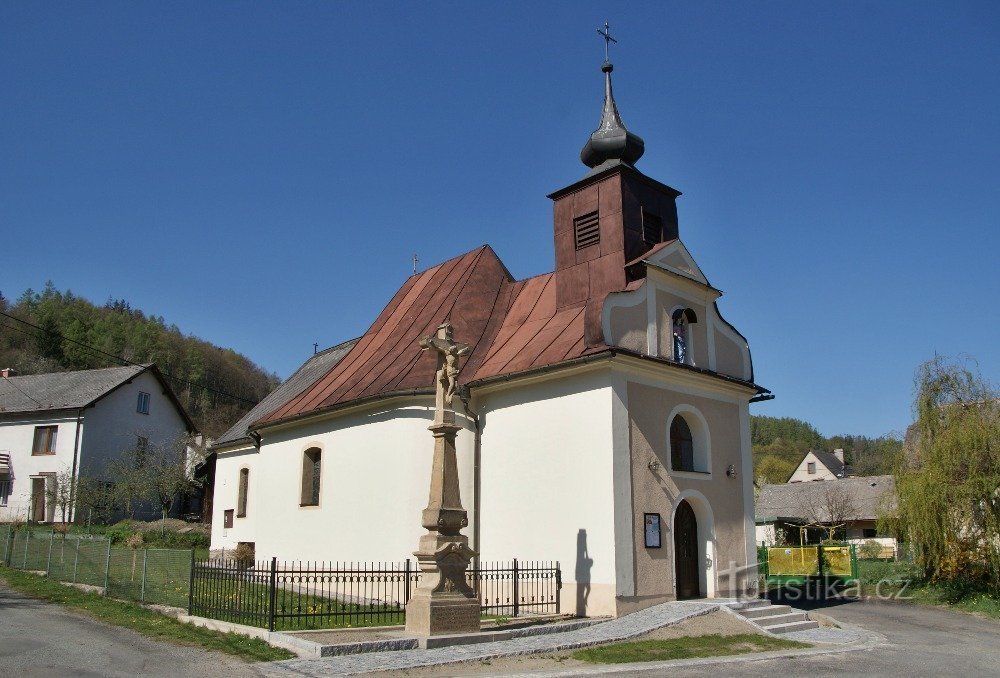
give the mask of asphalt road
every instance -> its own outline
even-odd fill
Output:
[[[195,676],[234,678],[260,675],[253,667],[231,656],[196,648],[155,641],[130,630],[108,625],[68,611],[56,605],[25,597],[0,584],[0,676],[60,678],[138,676],[160,677]]]
[[[815,609],[839,622],[860,626],[884,636],[886,641],[873,649],[792,659],[756,661],[748,660],[696,668],[642,671],[640,675],[701,676],[711,673],[732,676],[909,676],[1000,676],[1000,622],[942,609],[895,603],[853,602]],[[602,674],[606,676],[635,675],[634,671]]]

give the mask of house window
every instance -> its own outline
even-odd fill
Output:
[[[694,445],[692,436],[689,426],[683,417],[678,415],[674,417],[670,427],[671,466],[673,471],[694,471]]]
[[[137,436],[135,452],[135,465],[137,469],[145,467],[148,447],[148,437],[141,436]]]
[[[234,510],[230,509],[224,511],[224,516],[223,527],[228,529],[233,527]]]
[[[877,538],[877,528],[863,528],[863,538],[868,539]]]
[[[247,501],[249,474],[249,469],[245,468],[240,470],[239,477],[238,495],[237,512],[236,517],[246,517],[247,509]]]
[[[662,241],[662,235],[663,227],[661,218],[655,215],[649,213],[643,210],[642,215],[642,230],[644,242],[649,245],[656,245]]]
[[[816,474],[816,463],[814,462],[808,462],[807,465],[807,473],[810,474]]]
[[[149,415],[150,394],[145,392],[139,392],[138,396],[137,407],[137,412],[139,413]]]
[[[319,502],[321,477],[322,451],[317,448],[311,448],[303,453],[301,492],[301,506],[318,506]]]
[[[0,477],[0,506],[8,506],[8,498],[11,492],[11,481],[9,477]]]
[[[597,210],[574,219],[574,228],[575,246],[577,250],[597,244],[600,238],[599,223],[599,214]]]
[[[34,438],[32,452],[33,455],[50,455],[55,454],[57,433],[58,426],[37,426],[34,430]]]
[[[678,308],[671,314],[672,324],[673,346],[673,360],[680,363],[694,365],[693,356],[693,339],[690,325],[697,322],[697,318],[694,312],[688,308]]]

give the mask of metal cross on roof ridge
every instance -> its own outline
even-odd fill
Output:
[[[610,35],[609,28],[609,23],[606,21],[604,25],[603,32],[600,28],[596,31],[605,39],[605,62],[609,62],[609,46],[611,42],[617,44],[617,40]]]

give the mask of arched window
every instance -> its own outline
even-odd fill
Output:
[[[684,418],[678,415],[674,417],[670,427],[670,439],[671,461],[672,471],[694,471],[694,444],[690,428]]]
[[[247,509],[247,501],[249,478],[249,468],[241,468],[239,475],[237,511],[236,517],[246,517]]]
[[[673,361],[693,365],[692,333],[690,329],[690,325],[697,322],[696,314],[689,308],[678,308],[672,313]]]
[[[303,453],[302,468],[301,499],[300,506],[318,506],[319,502],[322,464],[322,451],[318,448],[310,448]]]

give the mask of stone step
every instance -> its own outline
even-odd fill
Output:
[[[787,605],[773,605],[769,606],[760,606],[752,608],[740,610],[739,613],[746,618],[752,619],[790,613],[793,609]]]
[[[764,617],[759,617],[752,620],[755,623],[765,628],[769,629],[774,626],[779,626],[788,623],[808,620],[807,614],[797,611],[788,613],[780,614]]]
[[[772,626],[765,627],[768,632],[775,634],[782,634],[795,631],[810,630],[819,628],[819,624],[814,621],[804,620],[806,621],[798,621]]]
[[[761,599],[749,599],[747,600],[743,600],[729,604],[730,609],[739,612],[746,610],[762,608],[766,608],[772,605],[771,600]]]

